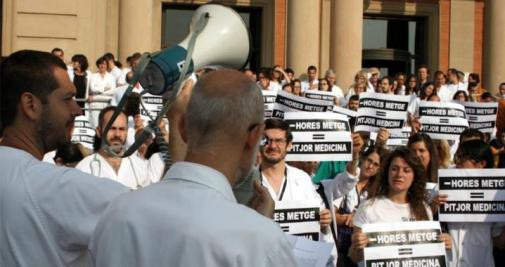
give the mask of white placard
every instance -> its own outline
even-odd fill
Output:
[[[273,117],[272,116],[272,115],[274,107],[277,94],[277,92],[272,90],[261,90],[263,97],[265,113],[264,116],[265,119]]]
[[[439,221],[462,222],[500,222],[505,221],[505,169],[439,169],[439,182],[440,194],[448,194],[448,202],[439,207]]]
[[[339,99],[338,98],[338,96],[336,92],[326,91],[322,91],[315,89],[311,90],[308,90],[304,92],[305,97],[310,99],[314,99],[321,100],[330,101],[333,103],[335,98]]]
[[[333,112],[336,113],[345,115],[349,118],[355,118],[357,115],[357,111],[356,111],[346,108],[334,105],[333,108]]]
[[[291,245],[294,257],[299,267],[324,267],[330,258],[331,254],[334,244],[325,242],[317,241],[312,241],[305,238],[286,234],[286,236]]]
[[[355,131],[378,132],[380,128],[387,128],[391,132],[400,132],[404,125],[405,120],[410,99],[410,96],[395,95],[387,94],[367,92],[360,94],[359,107],[354,129]]]
[[[439,240],[441,232],[440,227],[440,223],[436,221],[419,221],[417,222],[408,222],[369,224],[363,225],[362,230],[368,237],[369,241],[368,245],[364,249],[364,259],[366,267],[387,267],[391,266],[395,267],[412,266],[446,266],[445,249],[443,242]]]
[[[280,224],[281,229],[286,233],[298,236],[301,236],[311,240],[318,241],[319,239],[320,227],[319,220],[320,204],[315,200],[308,200],[304,201],[275,201],[274,221]]]
[[[309,112],[322,112],[331,111],[333,108],[333,103],[330,101],[309,99],[304,97],[297,96],[283,91],[278,91],[277,95],[272,116],[273,117],[284,119],[284,112],[302,111]]]
[[[286,112],[284,115],[284,120],[289,125],[293,135],[292,147],[286,156],[286,161],[348,161],[352,160],[352,141],[350,128],[347,116],[335,113],[327,112]]]
[[[74,121],[74,128],[72,134],[71,141],[74,143],[80,143],[85,147],[89,149],[93,150],[93,146],[95,133],[95,129],[93,129],[89,121],[86,116],[82,115],[81,116],[77,116]]]
[[[140,107],[140,111],[142,116],[148,116],[146,110],[148,111],[151,116],[156,117],[163,107],[163,101],[162,96],[154,95],[147,93],[143,95],[142,96],[142,102],[143,102],[146,109],[145,111],[141,105]]]
[[[408,140],[411,134],[411,127],[403,127],[401,131],[402,132],[398,132],[390,133],[390,137],[388,138],[386,142],[386,146],[391,147],[406,146],[408,142]],[[370,139],[374,141],[376,141],[378,133],[374,132],[373,132],[371,133],[370,134]]]
[[[421,125],[420,131],[427,134],[434,139],[459,140],[459,136],[468,126],[468,122],[466,118],[465,109],[461,104],[450,102],[442,102],[420,101],[418,111],[418,115]]]
[[[479,102],[463,102],[465,109],[469,126],[471,128],[479,130],[482,132],[494,133],[496,121],[496,116],[498,108],[498,103],[496,102],[487,103]]]

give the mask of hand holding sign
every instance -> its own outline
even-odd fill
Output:
[[[362,149],[364,145],[364,142],[360,134],[358,133],[353,133],[351,134],[353,149],[353,159],[358,159]]]
[[[320,217],[320,224],[321,230],[322,232],[326,232],[331,222],[331,215],[330,210],[326,209],[324,209],[319,212]]]
[[[376,145],[379,146],[384,146],[389,138],[390,137],[390,133],[388,129],[384,128],[380,128],[380,129],[377,135],[376,141]]]
[[[440,241],[444,242],[445,249],[448,250],[452,249],[452,240],[450,235],[446,233],[442,233],[440,236]]]

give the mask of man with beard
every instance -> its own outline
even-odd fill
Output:
[[[240,183],[251,171],[258,149],[259,140],[263,132],[263,100],[260,88],[243,73],[232,70],[216,70],[200,78],[191,94],[185,115],[178,124],[181,137],[188,144],[184,160],[174,163],[160,182],[143,189],[116,199],[107,210],[98,224],[90,245],[90,251],[96,266],[296,266],[289,243],[280,229],[273,221],[242,205],[238,205],[231,189]],[[255,181],[255,190],[259,192],[253,201],[262,202],[269,193]]]
[[[285,161],[286,155],[292,146],[292,141],[293,137],[287,123],[278,119],[268,119],[265,121],[264,144],[261,150],[261,154],[262,158],[260,167],[261,177],[261,182],[267,189],[273,199],[278,202],[287,201],[294,201],[315,200],[319,203],[321,208],[320,214],[320,224],[321,232],[318,240],[324,240],[330,242],[334,242],[329,228],[331,221],[331,214],[329,210],[325,208],[324,202],[316,191],[309,175],[300,169],[288,165]],[[336,249],[333,254],[336,255]]]
[[[124,153],[128,127],[127,122],[127,115],[122,111],[112,124],[106,136],[106,143],[115,155],[107,150],[106,147],[101,146],[101,140],[105,126],[109,123],[110,119],[114,113],[115,107],[110,106],[101,110],[99,117],[99,124],[96,129],[95,144],[95,149],[96,153],[91,154],[78,163],[76,168],[83,171],[99,177],[108,178],[116,181],[132,189],[136,189],[149,185],[150,181],[147,176],[147,161],[138,157],[135,153],[128,157],[122,158],[117,156]]]
[[[0,102],[3,139],[0,144],[0,266],[72,266],[83,259],[92,233],[100,215],[112,198],[129,190],[114,181],[97,178],[77,170],[46,163],[41,161],[44,154],[70,142],[74,119],[81,113],[80,108],[75,101],[76,88],[70,80],[64,62],[49,53],[29,50],[22,50],[12,54],[2,62],[1,71]]]

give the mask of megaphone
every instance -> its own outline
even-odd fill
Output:
[[[250,45],[248,29],[239,14],[231,8],[216,4],[207,4],[196,9],[191,21],[189,35],[179,44],[152,55],[149,63],[140,78],[140,82],[144,90],[153,95],[165,95],[169,100],[177,93],[177,89],[173,85],[177,82],[183,71],[184,67],[188,69],[184,75],[190,74],[195,70],[208,65],[219,65],[237,69],[242,67],[246,64],[249,54]],[[197,34],[197,38],[193,48],[191,42],[191,38]],[[192,53],[190,62],[186,62],[186,60],[188,53]],[[204,26],[200,25],[202,20],[206,20]],[[186,63],[190,66],[184,66]]]

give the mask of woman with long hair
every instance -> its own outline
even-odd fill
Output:
[[[422,100],[428,101],[429,97],[433,96],[431,95],[436,95],[436,91],[433,83],[432,82],[428,82],[426,83],[425,83],[420,91],[419,99]]]
[[[368,243],[368,239],[361,229],[364,224],[392,222],[413,221],[421,221],[432,220],[432,213],[426,202],[426,178],[423,166],[419,158],[406,147],[399,147],[390,154],[384,162],[378,177],[370,189],[368,199],[359,207],[354,216],[354,230],[349,255],[354,262],[362,261],[363,257],[362,253],[364,248]],[[446,247],[450,249],[450,239],[446,234],[442,234],[441,239],[446,243]]]
[[[349,191],[334,200],[333,203],[337,209],[335,213],[335,218],[337,226],[337,247],[339,255],[338,257],[337,266],[349,266],[353,263],[347,255],[351,242],[353,216],[355,211],[360,204],[365,201],[368,195],[369,186],[374,183],[380,168],[381,160],[387,155],[388,151],[381,146],[377,146],[371,145],[360,154],[359,158],[355,158],[347,164],[346,171],[338,175],[334,180],[345,180],[351,177],[358,178],[356,185]]]
[[[417,76],[413,74],[412,74],[407,77],[407,82],[405,86],[405,95],[410,95],[416,93],[417,95],[418,88],[417,83],[418,85]]]
[[[436,147],[432,139],[427,134],[423,133],[417,133],[410,136],[407,145],[408,148],[412,150],[416,156],[418,156],[422,164],[427,179],[425,180],[429,183],[438,183],[438,169],[439,165],[438,152]]]

